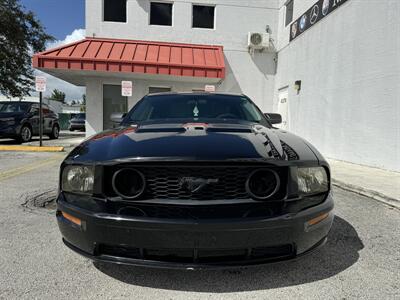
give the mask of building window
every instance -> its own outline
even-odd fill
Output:
[[[285,26],[287,26],[293,21],[294,5],[294,0],[291,0],[287,2],[286,7],[286,11]]]
[[[172,3],[156,2],[151,2],[150,11],[150,25],[155,25],[172,26],[172,10],[173,6]]]
[[[214,29],[214,16],[215,8],[214,6],[194,5],[193,6],[193,14],[192,27],[195,28],[201,28]]]
[[[149,87],[149,94],[160,93],[166,92],[170,92],[171,90],[171,88],[169,87]]]
[[[126,22],[127,9],[126,4],[127,4],[127,0],[103,0],[104,2],[104,21],[117,22]]]

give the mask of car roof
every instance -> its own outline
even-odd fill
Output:
[[[185,95],[200,96],[209,95],[228,96],[237,96],[241,97],[245,96],[244,94],[234,93],[229,93],[223,92],[225,93],[213,92],[203,92],[199,91],[201,92],[164,92],[148,94],[147,96],[150,97],[157,96],[161,96],[181,95]]]
[[[27,104],[39,104],[38,102],[28,101],[0,101],[0,103],[14,104],[18,103],[18,104],[22,103]]]

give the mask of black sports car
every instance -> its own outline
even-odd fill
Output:
[[[85,141],[71,152],[61,166],[57,216],[64,243],[73,250],[94,260],[126,264],[189,269],[258,264],[295,258],[307,253],[324,244],[333,221],[333,202],[331,194],[329,165],[319,152],[306,141],[285,131],[272,127],[271,123],[280,123],[280,116],[275,114],[263,114],[249,98],[243,95],[196,93],[166,93],[146,96],[123,118],[120,127],[100,133]]]

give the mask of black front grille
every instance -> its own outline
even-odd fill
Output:
[[[264,247],[236,249],[157,249],[137,248],[124,246],[102,245],[98,245],[97,255],[101,256],[103,255],[115,257],[166,262],[210,264],[233,263],[250,263],[254,261],[270,260],[286,258],[290,258],[294,256],[295,250],[292,244],[287,244],[285,245]]]
[[[146,190],[148,197],[160,199],[196,199],[200,200],[209,199],[244,199],[248,197],[245,187],[245,183],[250,170],[246,168],[213,168],[191,167],[163,167],[152,169],[142,169],[146,179],[147,188]],[[201,178],[205,179],[218,180],[218,182],[208,184],[197,192],[191,192],[181,186],[181,182],[183,178]]]
[[[255,170],[262,167],[220,166],[178,166],[118,166],[112,167],[106,171],[107,188],[106,193],[107,196],[115,196],[110,184],[112,176],[117,170],[126,167],[131,167],[141,172],[146,177],[146,188],[145,192],[139,199],[173,199],[210,200],[249,199],[250,197],[246,190],[246,182],[250,174]],[[181,183],[185,178],[204,179],[210,181],[204,187],[197,191],[191,191]],[[285,191],[287,174],[285,169],[276,169],[281,181],[281,188],[279,192],[270,199],[283,199]]]

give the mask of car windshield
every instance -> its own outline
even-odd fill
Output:
[[[205,94],[180,94],[172,94],[170,95],[160,95],[148,96],[142,99],[132,110],[124,121],[132,123],[136,122],[157,121],[197,121],[218,121],[235,120],[260,123],[261,122],[266,123],[265,119],[258,109],[248,98],[244,96]]]
[[[12,113],[17,112],[26,112],[29,110],[30,104],[28,103],[0,103],[0,112]]]
[[[85,120],[86,117],[85,114],[77,114],[72,118],[76,119]]]

